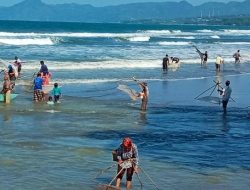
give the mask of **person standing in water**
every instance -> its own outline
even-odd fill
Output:
[[[225,62],[224,61],[223,59],[219,54],[216,59],[215,65],[216,67],[216,71],[219,71],[220,73],[221,68],[221,64]]]
[[[43,80],[43,85],[48,85],[50,81],[51,74],[48,69],[47,65],[45,65],[44,61],[40,61],[41,67],[40,66],[40,71],[39,71],[41,74],[41,76]]]
[[[163,65],[163,70],[167,70],[168,69],[169,59],[168,54],[165,54],[167,55],[163,58],[162,67]]]
[[[4,96],[4,102],[8,104],[9,102],[10,104],[10,98],[11,88],[11,84],[9,76],[10,75],[6,72],[5,74],[4,72],[4,78],[3,87],[1,92]]]
[[[22,67],[22,63],[25,63],[23,62],[16,56],[15,55],[15,59],[13,63],[15,66],[16,68],[17,66],[18,76],[19,78],[20,76],[20,75]]]
[[[147,110],[147,106],[149,93],[148,87],[146,82],[139,82],[138,80],[134,79],[138,84],[140,87],[142,91],[136,96],[139,97],[140,97],[142,101],[141,104],[141,111],[145,111]]]
[[[54,83],[54,87],[52,91],[52,93],[54,97],[54,102],[56,103],[60,103],[59,100],[61,96],[61,89],[58,85],[58,83]]]
[[[201,65],[206,64],[208,59],[208,53],[206,50],[205,53],[202,53],[197,47],[193,45],[193,47],[197,50],[195,51],[199,54],[201,61]]]
[[[220,93],[221,96],[222,94],[222,104],[224,113],[226,113],[227,109],[227,105],[229,100],[231,97],[232,90],[230,86],[228,85],[230,85],[230,81],[228,80],[226,82],[225,81],[226,87],[221,90],[218,89],[218,90]]]
[[[116,185],[117,188],[120,188],[122,178],[126,170],[126,189],[129,190],[132,188],[132,177],[134,172],[137,173],[138,173],[138,163],[139,159],[137,146],[132,142],[131,138],[127,137],[125,138],[124,138],[118,149],[115,150],[117,156],[117,160],[116,160],[118,164],[117,172]]]
[[[44,95],[43,89],[42,84],[43,86],[43,80],[41,76],[41,75],[40,71],[37,75],[37,76],[34,80],[34,86],[33,99],[35,102],[39,102],[43,101]]]
[[[240,59],[241,55],[240,54],[240,50],[237,50],[236,54],[235,52],[233,56],[235,59],[235,63],[240,63]]]

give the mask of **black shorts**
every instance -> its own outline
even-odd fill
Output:
[[[223,108],[226,108],[228,103],[228,100],[223,100],[222,102]]]
[[[134,168],[133,167],[129,167],[131,168],[123,169],[123,170],[117,177],[117,178],[122,179],[123,176],[126,170],[126,180],[128,181],[132,181],[132,177],[134,172]],[[119,164],[118,167],[117,173],[119,173],[122,168]]]

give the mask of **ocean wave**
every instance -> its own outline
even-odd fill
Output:
[[[185,39],[192,40],[196,38],[193,36],[172,36],[168,38],[175,39]]]
[[[29,38],[23,39],[18,39],[4,38],[0,38],[0,44],[15,45],[23,45],[21,46],[28,45],[54,45],[54,42],[49,38],[37,38],[33,39]]]
[[[204,29],[202,30],[197,30],[197,32],[206,33],[211,33],[215,31],[212,30]]]
[[[195,33],[186,33],[179,30],[170,31],[168,30],[148,30],[146,31],[140,31],[129,33],[101,33],[81,32],[65,32],[45,33],[32,33],[34,32],[29,33],[25,33],[7,32],[0,32],[0,37],[65,37],[84,38],[127,38],[145,36],[153,37],[162,36],[181,35],[195,35]]]
[[[221,38],[217,35],[212,35],[214,36],[210,36],[211,38],[215,39],[219,39]]]
[[[250,42],[218,42],[218,44],[231,45],[250,45]]]
[[[140,37],[139,35],[138,37],[134,37],[128,38],[129,41],[134,42],[140,42],[149,41],[150,39],[150,37],[148,36],[142,36]]]
[[[165,41],[163,42],[158,42],[159,45],[166,46],[170,45],[173,46],[182,46],[189,45],[192,43],[190,42],[171,42]]]
[[[48,66],[50,70],[82,70],[91,69],[92,70],[105,69],[128,68],[152,68],[161,67],[161,60],[124,60],[116,59],[118,60],[102,61],[102,60],[94,62],[70,62],[72,61],[66,62],[50,61],[46,61],[46,65]],[[24,65],[23,63],[23,68],[27,70],[38,70],[40,67],[39,61],[27,61]]]
[[[228,34],[241,35],[250,35],[250,30],[231,30],[233,29],[229,30],[228,29],[223,31]]]

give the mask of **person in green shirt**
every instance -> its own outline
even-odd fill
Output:
[[[56,103],[60,103],[59,100],[61,96],[61,89],[58,85],[58,83],[54,83],[54,87],[52,91],[52,95],[54,96],[54,102]]]

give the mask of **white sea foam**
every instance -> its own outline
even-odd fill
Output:
[[[206,29],[202,29],[204,30],[197,30],[197,32],[206,33],[210,33],[214,32],[214,31]]]
[[[134,37],[128,38],[129,41],[134,42],[140,42],[149,41],[150,39],[150,37],[148,36],[137,36],[139,37]]]
[[[215,39],[219,39],[221,38],[217,35],[212,35],[214,36],[210,36],[211,38]]]
[[[117,60],[105,61],[99,60],[101,61],[91,62],[59,62],[47,61],[46,64],[49,68],[51,70],[81,70],[92,69],[96,70],[101,69],[106,69],[127,68],[150,68],[161,67],[161,60]],[[30,70],[37,70],[41,67],[40,66],[37,61],[32,61],[28,62],[27,60],[27,63],[23,64],[23,69]]]
[[[225,30],[223,31],[227,34],[242,35],[250,35],[250,30]]]
[[[144,31],[139,31],[132,33],[101,33],[81,32],[74,32],[76,33],[70,32],[65,32],[59,33],[61,32],[55,33],[24,33],[4,32],[0,32],[0,37],[48,37],[67,37],[86,38],[128,38],[146,36],[152,37],[162,36],[181,35],[195,35],[195,33],[186,33],[179,30],[170,31],[168,30],[148,30]]]
[[[168,38],[177,39],[185,39],[192,40],[196,38],[193,36],[171,36]]]
[[[23,45],[21,46],[26,45],[52,45],[54,44],[52,40],[49,38],[41,38],[29,39],[31,38],[24,39],[20,39],[4,38],[0,38],[0,44],[3,43],[1,44],[16,45]]]
[[[250,42],[220,42],[217,44],[231,45],[250,45]]]
[[[190,42],[173,42],[163,41],[165,42],[160,42],[157,44],[164,46],[169,46],[167,45],[176,46],[182,46],[189,45],[192,43]]]

